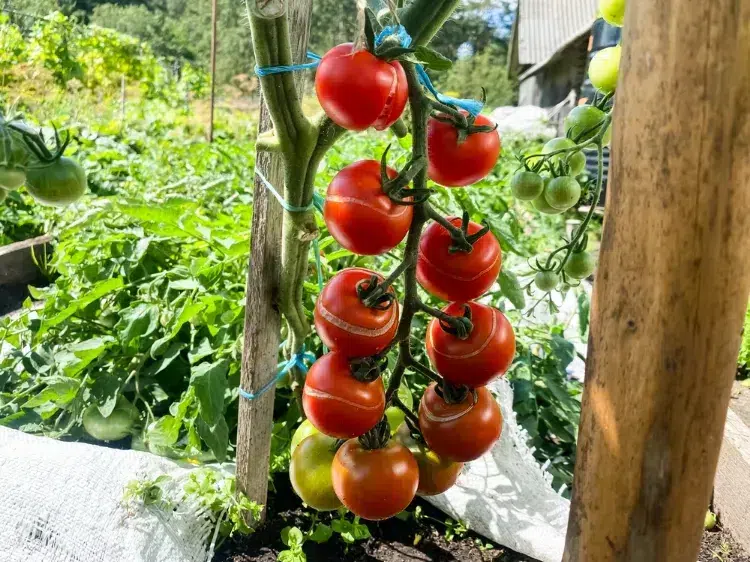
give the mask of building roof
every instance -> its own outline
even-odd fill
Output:
[[[519,0],[518,13],[514,34],[517,41],[517,60],[520,65],[536,65],[549,60],[563,47],[590,30],[597,16],[598,0]]]

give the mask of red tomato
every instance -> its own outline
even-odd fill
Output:
[[[357,292],[357,287],[361,282],[365,288],[374,274],[380,282],[384,278],[372,271],[362,268],[349,268],[337,273],[326,285],[317,300],[314,312],[315,328],[322,341],[331,349],[338,351],[350,358],[372,356],[385,349],[395,336],[398,326],[398,304],[395,300],[386,310],[364,306]],[[393,293],[393,289],[389,287],[389,292]]]
[[[376,57],[366,50],[354,50],[353,43],[345,43],[337,46],[328,51],[322,59],[316,73],[315,82],[317,97],[326,114],[338,125],[348,130],[361,131],[373,126],[378,130],[383,130],[391,126],[402,114],[408,99],[408,88],[406,76],[402,67],[398,61],[387,62]]]
[[[385,407],[385,395],[383,383],[380,377],[371,382],[360,382],[352,374],[348,359],[342,353],[332,352],[319,358],[312,366],[307,374],[302,396],[304,412],[310,422],[321,432],[329,436],[344,439],[358,436],[364,434],[377,424],[383,416]]]
[[[440,457],[423,443],[415,440],[410,434],[408,427],[404,424],[398,430],[396,437],[401,443],[411,451],[417,463],[419,470],[419,483],[417,495],[422,496],[430,496],[442,494],[454,485],[465,463],[451,461]]]
[[[428,226],[420,239],[416,274],[419,282],[430,294],[447,301],[464,302],[477,298],[486,292],[496,280],[502,266],[502,255],[500,246],[496,238],[489,232],[476,241],[471,252],[450,251],[452,241],[449,231],[436,222]],[[483,228],[478,223],[470,222],[467,231],[469,235],[474,234]],[[451,217],[448,221],[457,226],[461,225],[461,218]]]
[[[458,129],[452,124],[433,118],[429,118],[427,135],[428,145],[428,175],[430,179],[441,185],[448,187],[457,187],[466,186],[477,182],[489,174],[497,161],[501,150],[501,141],[498,131],[472,133],[464,142],[459,142]],[[477,126],[490,126],[495,125],[486,116],[478,115],[474,123]]]
[[[449,404],[436,392],[436,385],[434,382],[425,392],[420,403],[419,414],[420,429],[429,447],[441,457],[458,462],[467,462],[477,459],[490,450],[502,433],[503,418],[500,409],[490,392],[484,387],[474,389],[478,396],[475,402],[474,392],[469,392],[462,402],[455,404]]]
[[[417,491],[419,480],[419,471],[417,463],[408,449],[395,441],[389,441],[384,448],[367,450],[363,447],[357,439],[350,439],[338,450],[332,465],[333,488],[339,498],[346,507],[356,515],[369,520],[380,520],[390,518],[405,509],[412,501]]]
[[[426,334],[426,351],[437,372],[453,385],[465,385],[473,388],[485,385],[497,377],[505,374],[511,364],[515,354],[515,338],[513,328],[502,312],[494,308],[475,302],[470,302],[465,305],[470,307],[473,328],[468,338],[463,340],[443,330],[440,321],[436,318],[431,321]],[[452,316],[464,316],[464,304],[451,303],[442,310]]]
[[[380,173],[380,163],[374,160],[362,160],[349,165],[337,173],[328,188],[324,211],[324,218],[329,231],[340,245],[356,254],[365,255],[377,255],[389,251],[399,244],[407,234],[412,220],[413,210],[411,206],[396,204],[383,192]],[[398,174],[395,170],[388,168],[389,177],[394,178]]]

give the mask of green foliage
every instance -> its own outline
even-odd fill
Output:
[[[739,357],[738,362],[741,367],[743,367],[746,372],[750,372],[750,307],[749,305],[745,318],[743,329],[743,334]]]
[[[516,97],[516,86],[508,76],[506,64],[507,50],[506,45],[491,42],[482,50],[469,57],[455,61],[450,70],[437,76],[436,82],[441,91],[457,93],[459,97],[470,98],[480,98],[483,86],[486,91],[488,106],[493,107],[508,105],[512,105]]]

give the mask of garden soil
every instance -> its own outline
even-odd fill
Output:
[[[418,524],[412,520],[406,522],[395,519],[369,525],[373,538],[347,546],[335,535],[325,544],[306,543],[304,547],[308,562],[451,562],[537,562],[536,560],[496,545],[473,533],[448,541],[445,537],[445,527],[426,517]],[[267,523],[254,535],[232,539],[225,542],[214,558],[214,562],[275,562],[279,552],[285,548],[280,539],[281,530],[288,526],[297,526],[303,530],[309,528],[310,522],[284,475],[278,475],[275,479],[276,492],[269,496],[269,517]],[[698,562],[750,562],[750,555],[742,551],[729,533],[717,527],[715,531],[707,531],[704,535]],[[422,500],[418,500],[408,509],[412,511],[418,504],[423,514],[443,522],[447,516]]]

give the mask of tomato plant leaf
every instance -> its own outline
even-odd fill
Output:
[[[564,338],[557,334],[552,334],[550,348],[557,358],[563,372],[573,360],[575,358],[576,354],[575,348],[573,344]]]
[[[516,309],[523,310],[525,306],[525,299],[524,292],[520,284],[516,275],[511,271],[505,268],[501,270],[498,281],[503,295],[511,302]]]
[[[196,427],[198,434],[211,450],[219,463],[225,460],[229,443],[229,432],[225,417],[221,415],[214,425],[209,425],[200,417],[196,422]]]
[[[141,349],[143,340],[141,339],[154,333],[157,329],[159,325],[159,309],[157,305],[144,303],[140,303],[133,307],[125,309],[121,312],[120,319],[115,326],[115,329],[118,333],[121,344],[127,348]]]
[[[416,47],[415,52],[416,58],[424,65],[435,71],[442,71],[449,70],[453,64],[451,60],[433,49],[422,45]]]
[[[224,405],[224,395],[227,385],[228,362],[223,359],[214,363],[205,362],[192,367],[190,382],[194,389],[196,398],[198,399],[201,417],[211,426],[222,416]]]
[[[160,446],[170,446],[177,442],[182,424],[181,421],[170,415],[165,415],[149,425],[147,432],[147,439],[152,444]]]
[[[23,404],[23,408],[35,408],[46,405],[50,403],[56,406],[64,406],[74,399],[80,387],[80,382],[74,379],[60,378],[56,378],[54,382],[50,384],[38,394],[32,397]]]
[[[50,318],[44,318],[36,337],[39,338],[50,328],[58,325],[76,313],[90,304],[101,299],[102,297],[123,287],[124,283],[121,278],[111,278],[96,284],[92,287],[87,289],[84,296],[74,301],[69,305]]]
[[[331,537],[333,533],[332,528],[328,525],[320,523],[315,526],[313,533],[309,536],[309,540],[318,543],[324,543],[328,541]]]

